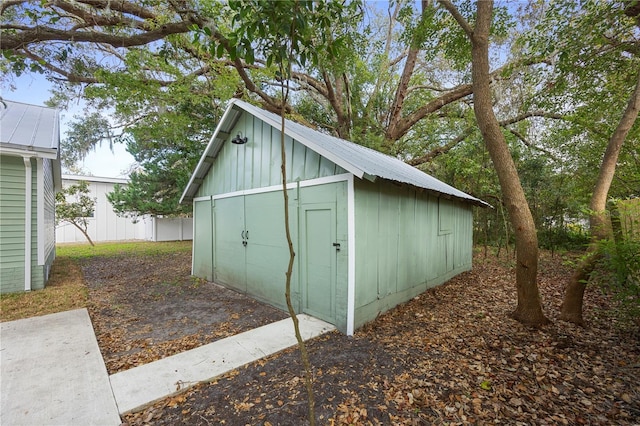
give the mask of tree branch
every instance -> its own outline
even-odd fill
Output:
[[[459,135],[457,137],[446,144],[438,147],[432,150],[426,154],[420,157],[414,158],[405,162],[412,166],[417,166],[426,163],[430,162],[437,157],[448,152],[464,140],[473,133],[475,127],[468,127]]]
[[[93,77],[82,76],[68,72],[48,62],[41,57],[35,54],[26,48],[23,48],[22,51],[24,56],[36,62],[40,63],[43,67],[55,73],[65,77],[66,81],[73,83],[98,83],[97,79]]]
[[[508,130],[521,140],[524,144],[530,148],[538,150],[545,153],[555,160],[560,161],[553,153],[543,148],[535,146],[528,141],[520,133],[515,130],[508,128],[509,125],[534,117],[541,117],[555,119],[563,119],[564,117],[558,114],[541,111],[529,111],[505,120],[499,121],[499,125]],[[475,131],[476,126],[469,126],[458,136],[446,144],[438,147],[423,155],[406,161],[407,164],[414,166],[420,165],[432,161],[437,157],[448,152],[463,141]]]
[[[473,37],[474,30],[458,10],[451,2],[450,0],[438,0],[439,3],[450,13],[466,34],[470,39]]]
[[[23,27],[21,32],[16,34],[2,33],[2,37],[0,37],[0,49],[5,50],[18,50],[26,47],[31,44],[46,41],[59,41],[89,43],[101,43],[110,45],[114,47],[130,47],[144,45],[164,38],[168,35],[187,32],[192,24],[191,22],[166,23],[155,29],[140,34],[128,35],[117,35],[85,31],[77,31],[71,32],[67,30],[40,26],[32,27]],[[7,28],[5,25],[0,25],[0,30]]]
[[[527,140],[521,133],[514,129],[508,128],[507,130],[519,139],[523,144],[532,149],[542,152],[546,154],[555,161],[559,162],[562,160],[550,151],[542,147],[538,147]]]

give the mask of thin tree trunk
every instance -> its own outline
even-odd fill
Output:
[[[639,72],[634,92],[630,98],[624,113],[615,131],[610,139],[602,161],[599,173],[590,202],[590,220],[591,242],[588,250],[588,254],[584,261],[580,263],[571,278],[566,288],[561,309],[560,319],[584,326],[583,311],[583,298],[587,283],[600,256],[597,245],[600,240],[612,237],[610,219],[606,212],[606,205],[609,189],[615,173],[615,168],[622,145],[638,116],[640,109],[640,74]]]
[[[475,27],[473,29],[449,0],[440,0],[470,38],[472,45],[472,75],[474,110],[479,127],[497,173],[505,202],[514,231],[516,243],[516,272],[517,306],[512,315],[515,319],[523,323],[533,325],[542,325],[550,322],[542,312],[541,299],[537,285],[538,243],[535,224],[520,182],[516,167],[503,134],[493,110],[488,57],[489,37],[493,8],[493,1],[478,1]]]
[[[76,228],[80,230],[92,247],[96,245],[94,243],[89,236],[87,231],[84,229],[78,224],[74,222],[71,222]]]
[[[313,381],[311,365],[305,343],[301,336],[298,319],[291,300],[291,280],[295,257],[295,253],[291,236],[289,221],[288,193],[286,186],[287,181],[286,172],[285,128],[284,108],[281,117],[281,157],[282,161],[281,166],[284,206],[284,217],[286,238],[290,256],[286,273],[285,296],[288,311],[294,325],[294,330],[300,351],[305,375],[305,386],[307,391],[309,407],[309,421],[311,426],[315,426],[315,403],[312,385]]]
[[[298,319],[291,300],[291,282],[294,263],[295,255],[289,222],[289,200],[287,188],[285,130],[285,107],[287,103],[290,89],[289,84],[289,79],[292,72],[290,60],[287,63],[286,75],[283,63],[280,67],[281,74],[287,76],[286,84],[282,88],[281,133],[281,170],[284,208],[284,220],[286,239],[289,252],[289,260],[286,273],[285,290],[285,298],[288,311],[293,322],[295,335],[300,352],[304,371],[305,384],[308,400],[308,410],[310,426],[315,426],[316,422],[315,413],[315,400],[313,390],[313,373],[306,345],[301,335]],[[293,39],[293,35],[296,30],[294,21],[291,27],[290,41]],[[290,45],[288,54],[290,59],[293,55],[292,45]]]

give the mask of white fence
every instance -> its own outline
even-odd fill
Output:
[[[174,241],[193,240],[193,218],[164,218],[152,217],[146,223],[146,228],[145,239],[151,241]]]

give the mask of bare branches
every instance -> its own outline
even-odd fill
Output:
[[[467,84],[456,87],[457,88],[433,100],[428,102],[406,117],[400,118],[398,124],[394,127],[387,130],[386,137],[389,140],[396,140],[404,135],[419,121],[428,115],[437,111],[445,106],[473,93],[473,88],[471,84]]]
[[[534,145],[529,141],[518,131],[509,127],[511,125],[527,119],[537,117],[553,119],[563,119],[564,117],[558,114],[538,110],[526,112],[505,120],[499,121],[499,125],[510,132],[520,140],[528,147],[544,153],[554,160],[559,161],[561,160],[553,153],[545,148]],[[445,144],[435,148],[421,156],[410,159],[406,163],[410,165],[415,166],[430,162],[440,155],[445,154],[462,142],[467,138],[472,135],[476,128],[475,126],[469,126],[453,139]]]
[[[430,162],[437,157],[448,152],[464,140],[473,133],[475,127],[469,127],[462,132],[462,133],[452,140],[446,144],[438,147],[423,155],[405,162],[408,164],[414,166],[416,166]]]
[[[517,138],[525,145],[529,148],[538,151],[542,152],[552,159],[558,163],[562,160],[549,150],[539,146],[533,144],[523,135],[518,131],[516,129],[508,128],[509,132],[513,134]]]

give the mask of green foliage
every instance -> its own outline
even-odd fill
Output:
[[[538,239],[540,248],[555,251],[581,251],[587,248],[590,241],[590,235],[578,225],[566,224],[554,224],[538,230]]]
[[[612,292],[621,304],[620,316],[624,319],[636,320],[640,319],[640,239],[629,239],[617,241],[611,240],[603,240],[598,243],[598,248],[602,254],[598,270],[592,276],[592,280],[597,284]]]
[[[80,181],[76,184],[71,185],[56,193],[56,222],[68,221],[71,222],[76,220],[86,222],[86,218],[93,217],[95,205],[95,197],[91,199],[87,181]]]
[[[113,136],[109,142],[126,144],[127,150],[137,162],[137,169],[130,174],[130,183],[125,187],[120,187],[108,196],[118,214],[134,217],[145,214],[172,216],[186,214],[191,211],[192,205],[178,205],[180,196],[223,111],[224,104],[234,94],[238,84],[238,77],[229,70],[217,68],[217,78],[203,78],[196,74],[189,74],[184,72],[200,65],[197,61],[193,61],[173,43],[166,41],[158,51],[139,49],[129,51],[124,58],[128,72],[103,70],[97,73],[101,83],[90,86],[83,93],[91,107],[99,109],[101,114],[90,112],[72,127],[68,143],[71,160],[80,159],[82,153],[92,148],[106,131],[111,120],[121,133]],[[164,83],[148,72],[152,69],[162,74],[168,83]]]
[[[96,199],[89,196],[90,192],[87,181],[80,181],[76,184],[74,184],[56,193],[56,202],[55,209],[56,223],[67,222],[73,225],[80,230],[91,244],[94,245],[88,234],[89,217],[93,217]]]
[[[323,59],[343,57],[352,44],[353,33],[341,31],[350,20],[358,19],[360,10],[360,1],[345,3],[335,1],[321,2],[292,0],[272,1],[246,0],[228,1],[232,16],[231,24],[233,29],[226,36],[232,48],[228,52],[231,59],[241,58],[252,65],[258,57],[265,61],[267,68],[276,65],[285,70],[294,65],[306,66],[319,63]],[[219,57],[221,52],[217,51]]]
[[[640,34],[634,20],[624,14],[624,2],[558,0],[531,12],[537,16],[535,27],[522,35],[523,54],[530,57],[544,57],[548,59],[548,65],[537,67],[528,83],[537,89],[526,103],[532,107],[562,113],[566,120],[550,123],[540,135],[544,144],[565,159],[563,168],[576,180],[576,188],[581,195],[591,193],[605,148],[618,123],[637,80],[637,74],[640,67]],[[624,198],[638,191],[640,180],[640,126],[637,122],[628,135],[619,157],[615,179],[610,189],[609,196]]]
[[[179,204],[180,195],[188,182],[191,172],[195,165],[195,161],[185,163],[180,169],[174,168],[170,172],[160,165],[148,163],[144,171],[130,173],[129,177],[130,181],[126,186],[116,185],[111,193],[107,193],[107,198],[112,205],[115,212],[120,216],[135,218],[143,214],[159,215],[167,217],[184,215],[190,213],[192,208],[191,204]]]
[[[88,153],[95,149],[96,146],[101,145],[103,141],[107,140],[111,149],[113,148],[113,141],[108,120],[99,114],[94,112],[84,117],[76,116],[74,121],[69,124],[69,129],[61,143],[61,159],[63,166],[69,169],[73,168],[77,163],[85,158]]]
[[[328,132],[407,160],[435,153],[429,162],[420,166],[423,170],[494,205],[496,209],[475,209],[476,240],[498,245],[510,242],[512,237],[497,179],[475,124],[470,95],[441,107],[414,123],[408,132],[390,141],[391,111],[409,47],[420,49],[399,116],[404,120],[447,92],[470,81],[470,46],[461,28],[439,3],[402,0],[387,3],[237,0],[226,3],[210,0],[180,4],[149,0],[139,4],[149,18],[137,21],[155,27],[193,15],[189,33],[173,34],[147,45],[124,48],[54,40],[28,45],[30,55],[19,49],[3,51],[0,70],[15,75],[27,72],[42,72],[58,85],[53,101],[62,106],[81,96],[90,107],[84,117],[75,119],[62,151],[67,168],[100,142],[125,143],[139,165],[129,184],[110,195],[120,214],[186,214],[192,206],[177,206],[177,199],[220,117],[227,100],[236,96],[277,108],[284,84],[291,84],[292,116]],[[533,110],[563,114],[564,120],[531,119],[504,127],[529,202],[543,247],[580,247],[585,236],[571,225],[585,216],[581,210],[588,202],[606,143],[622,112],[640,63],[640,34],[635,20],[623,14],[626,2],[555,0],[495,6],[491,30],[491,69],[510,63],[493,81],[496,114],[500,121]],[[29,2],[7,7],[2,16],[7,25],[37,25],[68,31],[82,19],[56,6],[57,2]],[[640,191],[640,125],[635,125],[623,147],[610,195],[621,199]],[[82,11],[115,23],[94,29],[96,33],[129,35],[143,30],[129,24],[141,15],[127,15],[115,8]],[[452,2],[471,26],[475,20],[476,3],[460,0]],[[247,78],[241,78],[231,59],[239,59]],[[3,35],[21,32],[6,26]],[[458,137],[461,143],[448,147]]]

